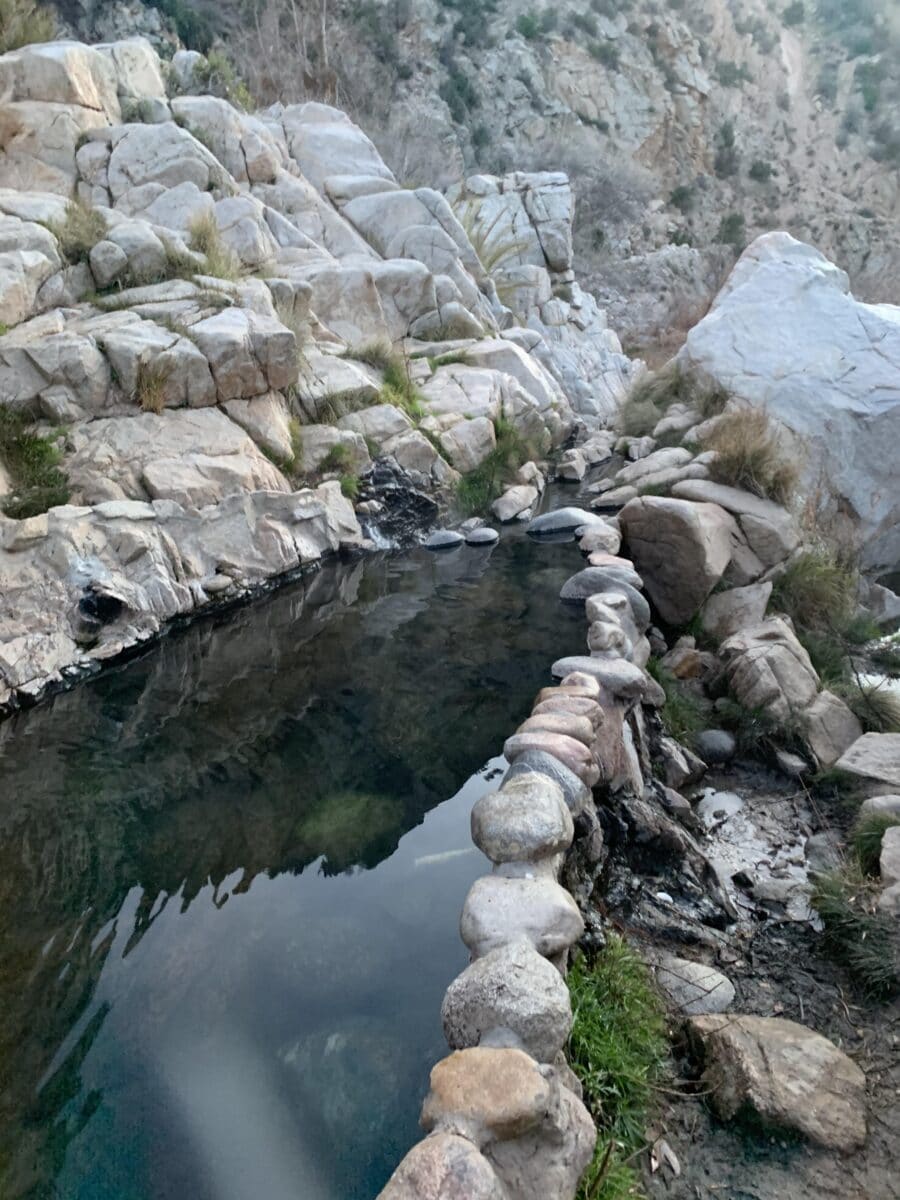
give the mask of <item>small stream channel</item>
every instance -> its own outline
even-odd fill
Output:
[[[486,865],[469,842],[471,802],[502,772],[501,744],[523,718],[554,657],[581,650],[584,619],[558,603],[558,588],[581,563],[574,545],[536,545],[515,527],[495,547],[434,556],[420,550],[327,567],[245,609],[177,631],[143,657],[0,725],[0,1191],[5,1200],[248,1200],[372,1200],[417,1132],[417,1118],[430,1067],[446,1051],[438,1019],[442,992],[466,961],[456,928],[465,891]]]

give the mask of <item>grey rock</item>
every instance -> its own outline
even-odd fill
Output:
[[[499,790],[480,797],[473,807],[471,818],[472,840],[495,863],[538,860],[565,851],[573,840],[573,822],[559,785],[543,774],[523,774],[505,782]]]
[[[465,540],[462,534],[451,530],[442,529],[433,532],[423,541],[423,546],[427,549],[434,551],[453,549],[463,544]]]
[[[468,1138],[438,1131],[415,1145],[404,1158],[379,1196],[379,1200],[506,1200],[506,1192],[491,1165]]]
[[[865,799],[860,806],[859,816],[880,815],[895,816],[900,820],[900,794],[884,794]]]
[[[591,796],[591,791],[584,781],[557,758],[550,754],[539,750],[527,750],[512,763],[504,779],[504,785],[518,776],[535,773],[545,776],[557,784],[561,790],[565,803],[573,817],[580,815]]]
[[[724,730],[716,729],[710,729],[699,732],[694,741],[696,751],[707,764],[720,764],[730,761],[736,753],[736,740],[733,734]]]
[[[504,743],[503,752],[508,761],[512,763],[522,754],[531,750],[543,751],[557,758],[580,777],[591,788],[599,781],[600,773],[593,755],[582,743],[565,735],[542,731],[532,732],[515,734]]]
[[[495,545],[499,540],[499,533],[495,530],[486,526],[482,526],[478,528],[468,531],[465,536],[466,543],[471,546],[476,546]]]
[[[451,1049],[460,1049],[478,1045],[485,1034],[494,1029],[509,1029],[516,1035],[524,1049],[540,1062],[551,1063],[568,1038],[572,1021],[569,992],[559,972],[524,940],[492,951],[473,963],[451,983],[445,995],[441,1013],[444,1032]]]
[[[834,831],[829,830],[810,836],[806,842],[805,849],[807,869],[810,874],[823,874],[839,869],[843,861],[843,850],[841,840],[838,834]]]
[[[591,675],[615,697],[627,699],[638,699],[658,707],[665,703],[665,695],[661,687],[641,668],[623,659],[610,659],[580,656],[570,656],[553,662],[551,670],[555,678],[562,678],[576,671]]]
[[[841,757],[836,764],[838,769],[881,782],[900,787],[900,734],[889,734],[867,733],[858,739]]]
[[[583,921],[574,900],[556,881],[548,878],[507,878],[497,875],[490,875],[477,880],[470,889],[463,907],[460,926],[462,940],[476,958],[507,944],[523,939],[529,942],[542,957],[554,958],[566,950],[580,938],[583,932]]]
[[[789,777],[798,779],[809,773],[812,769],[809,763],[801,756],[784,750],[778,749],[775,754],[777,765],[782,772]]]
[[[681,1016],[693,1016],[725,1012],[731,1007],[735,997],[735,988],[726,976],[710,966],[663,953],[654,956],[656,982]]]
[[[650,609],[647,600],[628,581],[616,576],[605,568],[587,567],[566,581],[560,593],[560,598],[565,601],[576,602],[586,602],[590,596],[610,590],[619,591],[626,595],[631,605],[636,625],[639,631],[643,632],[650,624]]]
[[[763,582],[716,593],[710,596],[702,611],[702,627],[720,641],[727,638],[747,627],[760,623],[764,618],[773,586],[771,582]]]
[[[531,536],[537,537],[572,532],[579,528],[589,529],[595,526],[599,529],[607,528],[606,523],[590,511],[575,507],[567,506],[542,514],[531,521],[525,530]]]

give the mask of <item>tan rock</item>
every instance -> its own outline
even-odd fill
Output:
[[[719,1014],[692,1018],[688,1026],[694,1043],[700,1046],[705,1065],[703,1085],[711,1090],[711,1102],[719,1116],[726,1120],[734,1117],[748,1104],[766,1124],[796,1130],[819,1145],[847,1152],[858,1149],[866,1140],[865,1076],[858,1066],[826,1038],[797,1023],[779,1018]]]
[[[533,1059],[518,1049],[474,1047],[452,1053],[431,1070],[429,1093],[424,1101],[421,1124],[428,1132],[446,1122],[459,1122],[481,1135],[502,1140],[518,1137],[539,1123],[550,1105],[552,1088]]]
[[[660,497],[641,497],[626,504],[620,516],[623,533],[629,552],[650,596],[664,620],[674,625],[684,625],[694,616],[725,571],[731,559],[731,518],[720,506]]]

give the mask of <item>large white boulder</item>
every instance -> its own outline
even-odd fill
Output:
[[[896,447],[900,429],[900,306],[863,304],[851,296],[847,275],[813,248],[784,233],[771,233],[756,239],[744,253],[707,316],[690,333],[678,359],[684,366],[708,373],[741,400],[766,409],[797,437],[797,451],[806,453],[805,480],[811,496],[831,496],[857,517],[864,564],[870,567],[895,565],[900,557],[900,490],[896,485]]]

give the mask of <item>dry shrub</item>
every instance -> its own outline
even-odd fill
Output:
[[[711,477],[717,482],[742,489],[781,504],[789,504],[797,484],[798,473],[795,464],[786,459],[766,412],[755,409],[742,409],[735,412],[724,414],[704,443],[706,449],[715,451],[716,457],[710,468]]]

